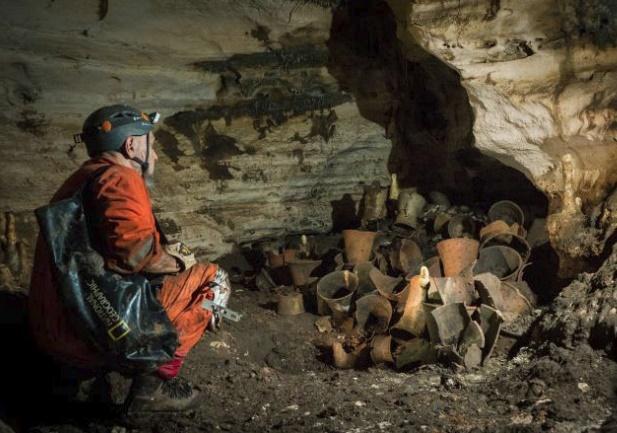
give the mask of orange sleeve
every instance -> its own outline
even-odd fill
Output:
[[[134,273],[139,272],[146,266],[160,260],[162,253],[162,248],[160,242],[160,234],[157,229],[149,195],[142,177],[132,169],[114,165],[105,171],[94,183],[91,190],[92,195],[90,203],[94,209],[93,220],[93,226],[109,269],[122,273]]]

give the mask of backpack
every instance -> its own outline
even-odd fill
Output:
[[[70,322],[103,358],[109,369],[128,374],[142,373],[153,370],[172,359],[178,344],[177,332],[156,296],[156,290],[145,276],[138,274],[123,275],[106,269],[104,257],[93,247],[93,240],[88,225],[84,204],[84,195],[92,181],[102,174],[105,168],[96,171],[72,197],[38,208],[35,212],[40,229],[50,252],[53,271],[60,293],[60,298],[70,314]]]

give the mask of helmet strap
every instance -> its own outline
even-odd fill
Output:
[[[135,157],[129,158],[131,160],[139,164],[141,168],[142,173],[142,177],[146,178],[145,177],[149,167],[149,163],[150,143],[150,133],[146,134],[146,160],[144,161],[139,158]]]

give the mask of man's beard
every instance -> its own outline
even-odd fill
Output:
[[[149,192],[152,192],[155,188],[155,184],[153,176],[151,173],[146,173],[144,176],[144,181],[147,188]]]

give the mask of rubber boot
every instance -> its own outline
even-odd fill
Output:
[[[171,412],[182,411],[190,409],[196,404],[199,393],[191,384],[183,379],[177,377],[169,380],[162,379],[157,374],[150,374],[148,375],[138,376],[133,379],[129,395],[125,404],[128,414],[139,412]]]

